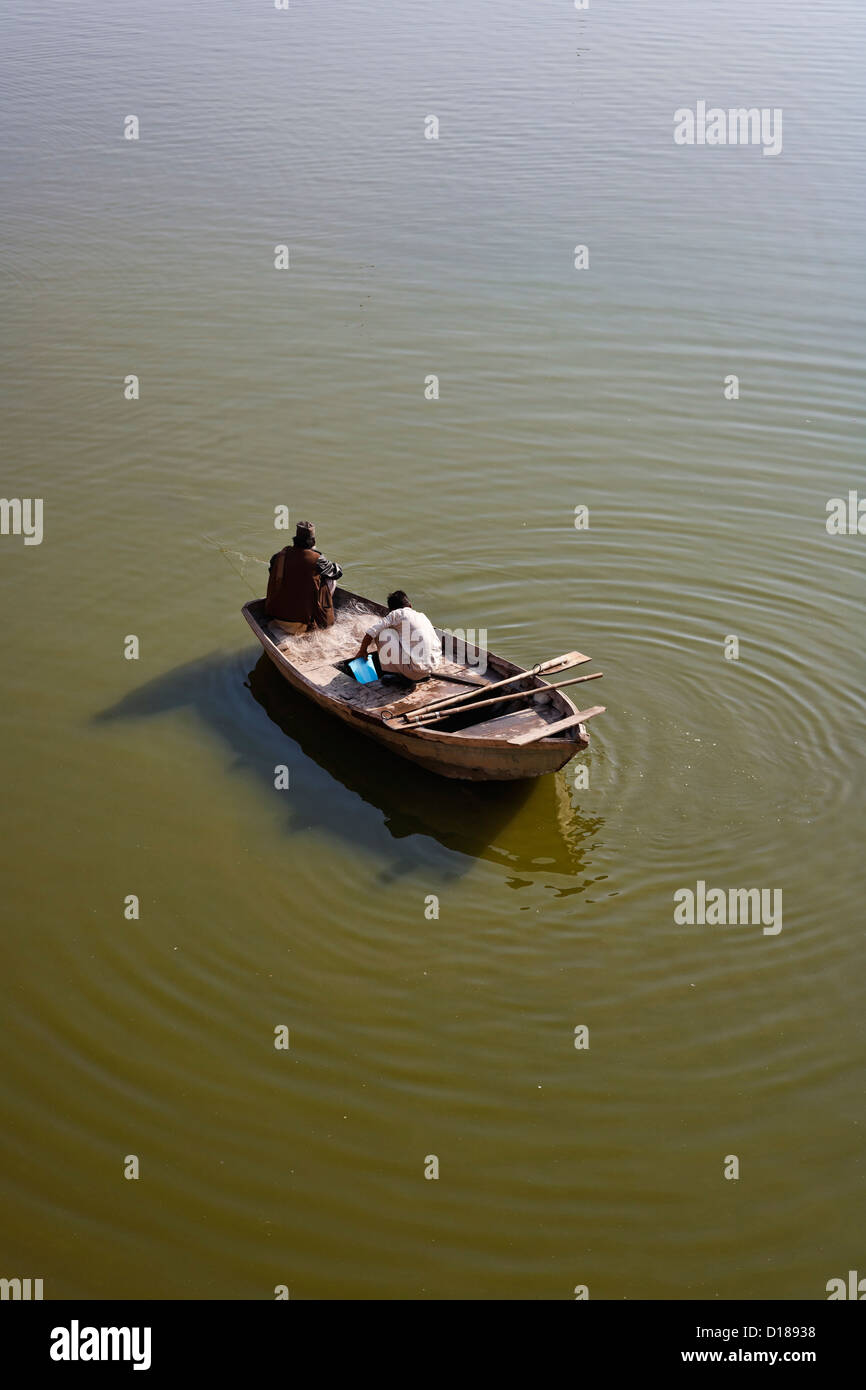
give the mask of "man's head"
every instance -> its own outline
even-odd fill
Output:
[[[295,547],[306,549],[315,547],[315,527],[313,523],[308,521],[298,521],[296,528],[296,532],[293,541]]]
[[[411,606],[408,596],[402,589],[397,589],[389,594],[387,598],[387,607],[389,612],[401,608]]]

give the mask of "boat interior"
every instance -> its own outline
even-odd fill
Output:
[[[253,618],[289,662],[326,697],[381,716],[393,729],[408,733],[417,726],[405,722],[400,716],[438,699],[467,692],[467,680],[482,688],[519,672],[522,668],[488,653],[486,666],[479,664],[482,655],[473,647],[455,649],[455,655],[464,654],[465,661],[443,660],[434,677],[414,685],[381,679],[364,685],[357,682],[345,663],[355,655],[371,620],[386,615],[384,607],[338,587],[334,595],[335,621],[332,627],[292,636],[265,615],[264,601],[249,605]],[[570,710],[565,700],[555,692],[521,706],[519,701],[497,702],[478,710],[466,709],[428,726],[437,733],[463,733],[475,737],[505,740],[559,719]],[[546,690],[546,682],[529,673],[506,688],[505,694],[530,689]]]

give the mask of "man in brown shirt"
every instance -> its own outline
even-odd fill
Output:
[[[331,626],[334,621],[333,591],[343,572],[339,565],[326,559],[315,546],[315,528],[312,522],[302,521],[297,524],[293,543],[271,557],[266,602],[267,616],[287,632],[295,634]]]

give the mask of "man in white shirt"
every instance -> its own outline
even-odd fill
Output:
[[[372,647],[376,653],[382,673],[401,675],[414,683],[429,678],[442,661],[442,648],[440,640],[426,615],[412,607],[405,591],[397,590],[387,596],[388,615],[376,621],[368,628],[356,656],[364,658]]]

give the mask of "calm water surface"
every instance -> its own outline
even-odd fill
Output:
[[[863,537],[826,534],[826,500],[863,485],[863,12],[853,3],[620,4],[589,9],[523,0],[304,4],[154,2],[120,9],[86,0],[74,7],[12,7],[2,17],[3,496],[45,498],[43,545],[3,536],[3,1021],[0,1275],[43,1277],[46,1297],[268,1298],[284,1282],[294,1298],[567,1298],[584,1282],[593,1298],[813,1298],[864,1257]],[[588,788],[574,791],[574,771],[509,788],[440,783],[362,742],[299,702],[260,657],[238,610],[263,584],[277,504],[312,518],[352,589],[379,597],[399,583],[442,625],[487,628],[491,648],[526,663],[577,646],[603,668],[605,715],[593,723]],[[784,152],[675,147],[672,111],[699,101],[784,108]],[[675,925],[672,893],[697,882],[783,890],[783,930]],[[139,143],[120,138],[126,113],[141,118]],[[123,401],[125,374],[140,375],[141,401]],[[291,272],[272,269],[280,242],[291,246]],[[291,791],[274,790],[275,764],[290,766]],[[590,246],[590,270],[573,270],[575,244]],[[140,1181],[122,1179],[126,1154],[139,1155]],[[274,1051],[275,1025],[291,1028],[291,1050]],[[723,1180],[725,1155],[740,1157],[740,1181]],[[122,659],[128,633],[140,637],[140,661]],[[439,1156],[440,1181],[423,1180],[427,1154]],[[422,138],[429,113],[441,119],[439,142]],[[425,402],[422,383],[435,372],[442,396]],[[727,374],[740,376],[740,400],[724,400]],[[135,893],[141,920],[124,920],[123,898]],[[589,1051],[574,1050],[576,1025],[590,1027]]]

